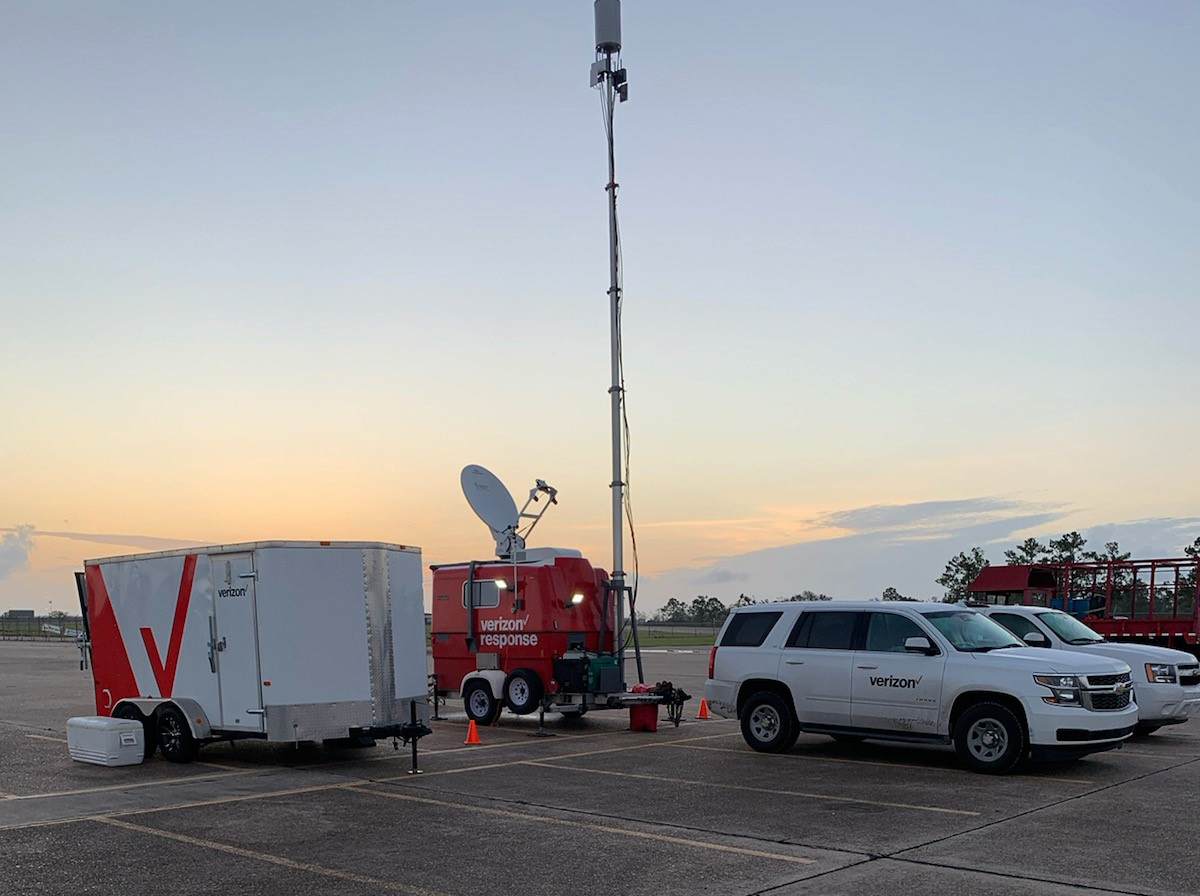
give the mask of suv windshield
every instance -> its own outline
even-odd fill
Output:
[[[966,652],[986,652],[991,650],[1025,646],[1003,627],[985,616],[971,610],[959,610],[930,613],[925,616],[942,635],[946,637],[955,649]]]
[[[1061,612],[1047,612],[1038,614],[1038,619],[1048,627],[1065,642],[1069,644],[1078,644],[1101,643],[1104,639],[1089,627],[1072,616]]]

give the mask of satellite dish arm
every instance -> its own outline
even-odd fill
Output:
[[[519,519],[526,519],[531,520],[527,527],[519,536],[522,540],[522,548],[524,545],[524,541],[529,535],[548,509],[551,504],[556,504],[557,489],[549,485],[543,480],[539,479],[535,481],[535,486],[530,490],[528,498],[519,513]],[[549,499],[547,504],[541,506],[537,513],[527,512],[531,504],[539,503],[539,494],[546,494]]]

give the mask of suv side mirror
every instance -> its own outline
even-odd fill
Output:
[[[1046,635],[1038,631],[1029,631],[1023,637],[1024,642],[1028,645],[1034,647],[1050,647],[1050,642]]]
[[[906,652],[911,652],[932,655],[937,652],[927,637],[921,636],[914,636],[906,639],[904,646]]]

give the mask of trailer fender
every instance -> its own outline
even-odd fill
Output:
[[[170,698],[122,698],[113,708],[112,714],[115,715],[118,708],[124,705],[133,705],[145,719],[153,719],[159,709],[166,705],[174,705],[184,714],[187,719],[192,736],[199,741],[209,740],[213,737],[211,726],[204,711],[195,699],[180,697]]]
[[[189,698],[177,697],[165,702],[174,703],[186,716],[193,736],[197,741],[206,741],[213,737],[211,725],[205,713],[196,700]]]
[[[486,681],[495,699],[501,699],[503,692],[503,685],[507,674],[500,670],[477,670],[469,673],[463,678],[458,693],[463,693],[468,682],[475,679]]]

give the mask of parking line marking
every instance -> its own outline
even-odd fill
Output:
[[[935,771],[941,773],[969,774],[961,769],[869,760],[859,760],[836,757],[822,757],[791,753],[784,753],[777,756],[781,760],[794,760],[839,763],[907,769]],[[704,751],[733,753],[749,757],[756,755],[741,749],[686,744],[681,744],[684,748]],[[1051,781],[1089,785],[1093,782],[1082,779],[1035,775],[1030,778],[1040,781]]]
[[[12,799],[21,800],[43,799],[64,796],[71,796],[130,789],[185,783],[217,780],[231,777],[262,773],[264,769],[248,769],[232,772],[226,772],[218,774],[198,775],[179,778],[165,779],[62,791],[13,796]]]
[[[552,760],[526,760],[524,764],[574,771],[589,774],[599,774],[641,780],[710,787],[747,792],[842,802],[926,812],[978,817],[980,812],[931,806],[865,799],[808,792],[784,790],[668,777],[657,775],[648,775],[572,766],[555,765]]]
[[[693,738],[633,744],[619,747],[563,754],[558,756],[543,757],[545,761],[593,756],[656,747],[661,747],[676,743],[714,739],[729,736],[727,735],[709,735]],[[502,767],[533,763],[538,760],[524,759],[513,759],[504,761],[468,767],[425,771],[423,776],[452,774],[493,769]],[[407,773],[402,775],[374,778],[370,780],[383,783],[411,779]]]
[[[62,743],[68,743],[67,739],[65,738],[56,737],[38,734],[26,734],[26,737],[30,738],[43,740]]]
[[[465,804],[380,790],[361,786],[353,786],[351,790],[369,795],[473,812],[513,819],[537,822],[606,833],[758,858],[772,859],[797,864],[815,864],[814,859],[675,836],[623,828],[591,822]]]
[[[421,887],[371,877],[355,873],[299,861],[276,855],[258,852],[218,842],[138,824],[111,817],[97,817],[92,820],[115,827],[172,840],[186,844],[300,871],[368,885],[383,889],[422,896],[445,896],[440,892]]]

